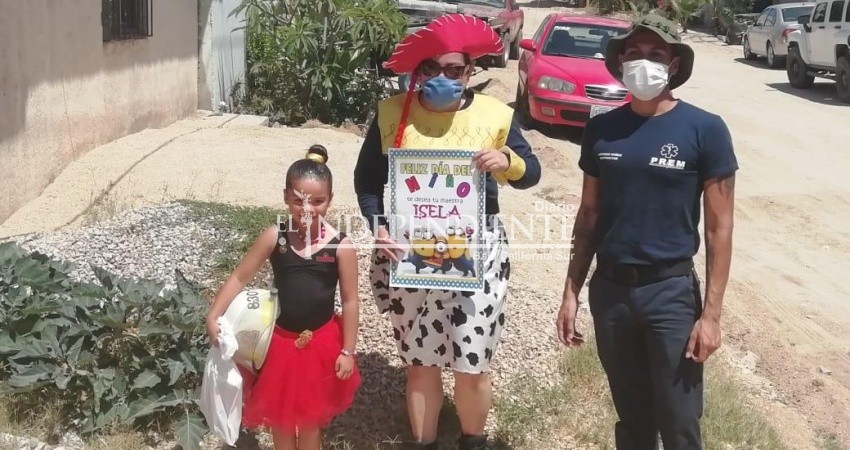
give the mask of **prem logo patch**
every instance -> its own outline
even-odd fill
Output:
[[[655,157],[651,157],[649,164],[651,166],[673,169],[684,170],[687,162],[675,159],[678,155],[679,148],[674,144],[669,143],[662,146],[660,150],[660,156]]]
[[[317,262],[324,263],[331,263],[335,262],[335,257],[333,256],[328,252],[323,252],[323,253],[317,256],[316,258]]]

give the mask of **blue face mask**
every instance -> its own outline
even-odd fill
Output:
[[[438,109],[446,108],[460,99],[463,91],[463,84],[458,80],[451,79],[441,75],[430,79],[425,82],[422,90],[424,99],[429,104]]]

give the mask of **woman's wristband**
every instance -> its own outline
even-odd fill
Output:
[[[342,355],[354,357],[358,356],[356,351],[349,351],[343,348],[342,350],[341,348],[340,354]]]

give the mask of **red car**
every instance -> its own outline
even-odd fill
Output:
[[[541,123],[583,127],[591,117],[618,107],[631,100],[631,96],[627,89],[607,71],[604,61],[604,50],[610,37],[626,33],[631,25],[628,21],[592,16],[574,16],[558,13],[547,16],[532,39],[523,39],[519,45],[524,50],[519,62],[519,78],[515,108],[521,121],[528,127]]]

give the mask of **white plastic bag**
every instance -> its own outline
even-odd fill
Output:
[[[222,317],[217,320],[219,327],[219,346],[211,348],[208,354],[202,385],[200,408],[206,419],[208,425],[215,434],[225,440],[228,445],[233,446],[238,438],[240,428],[242,409],[242,390],[243,382],[242,377],[232,357],[238,346],[231,324]]]

